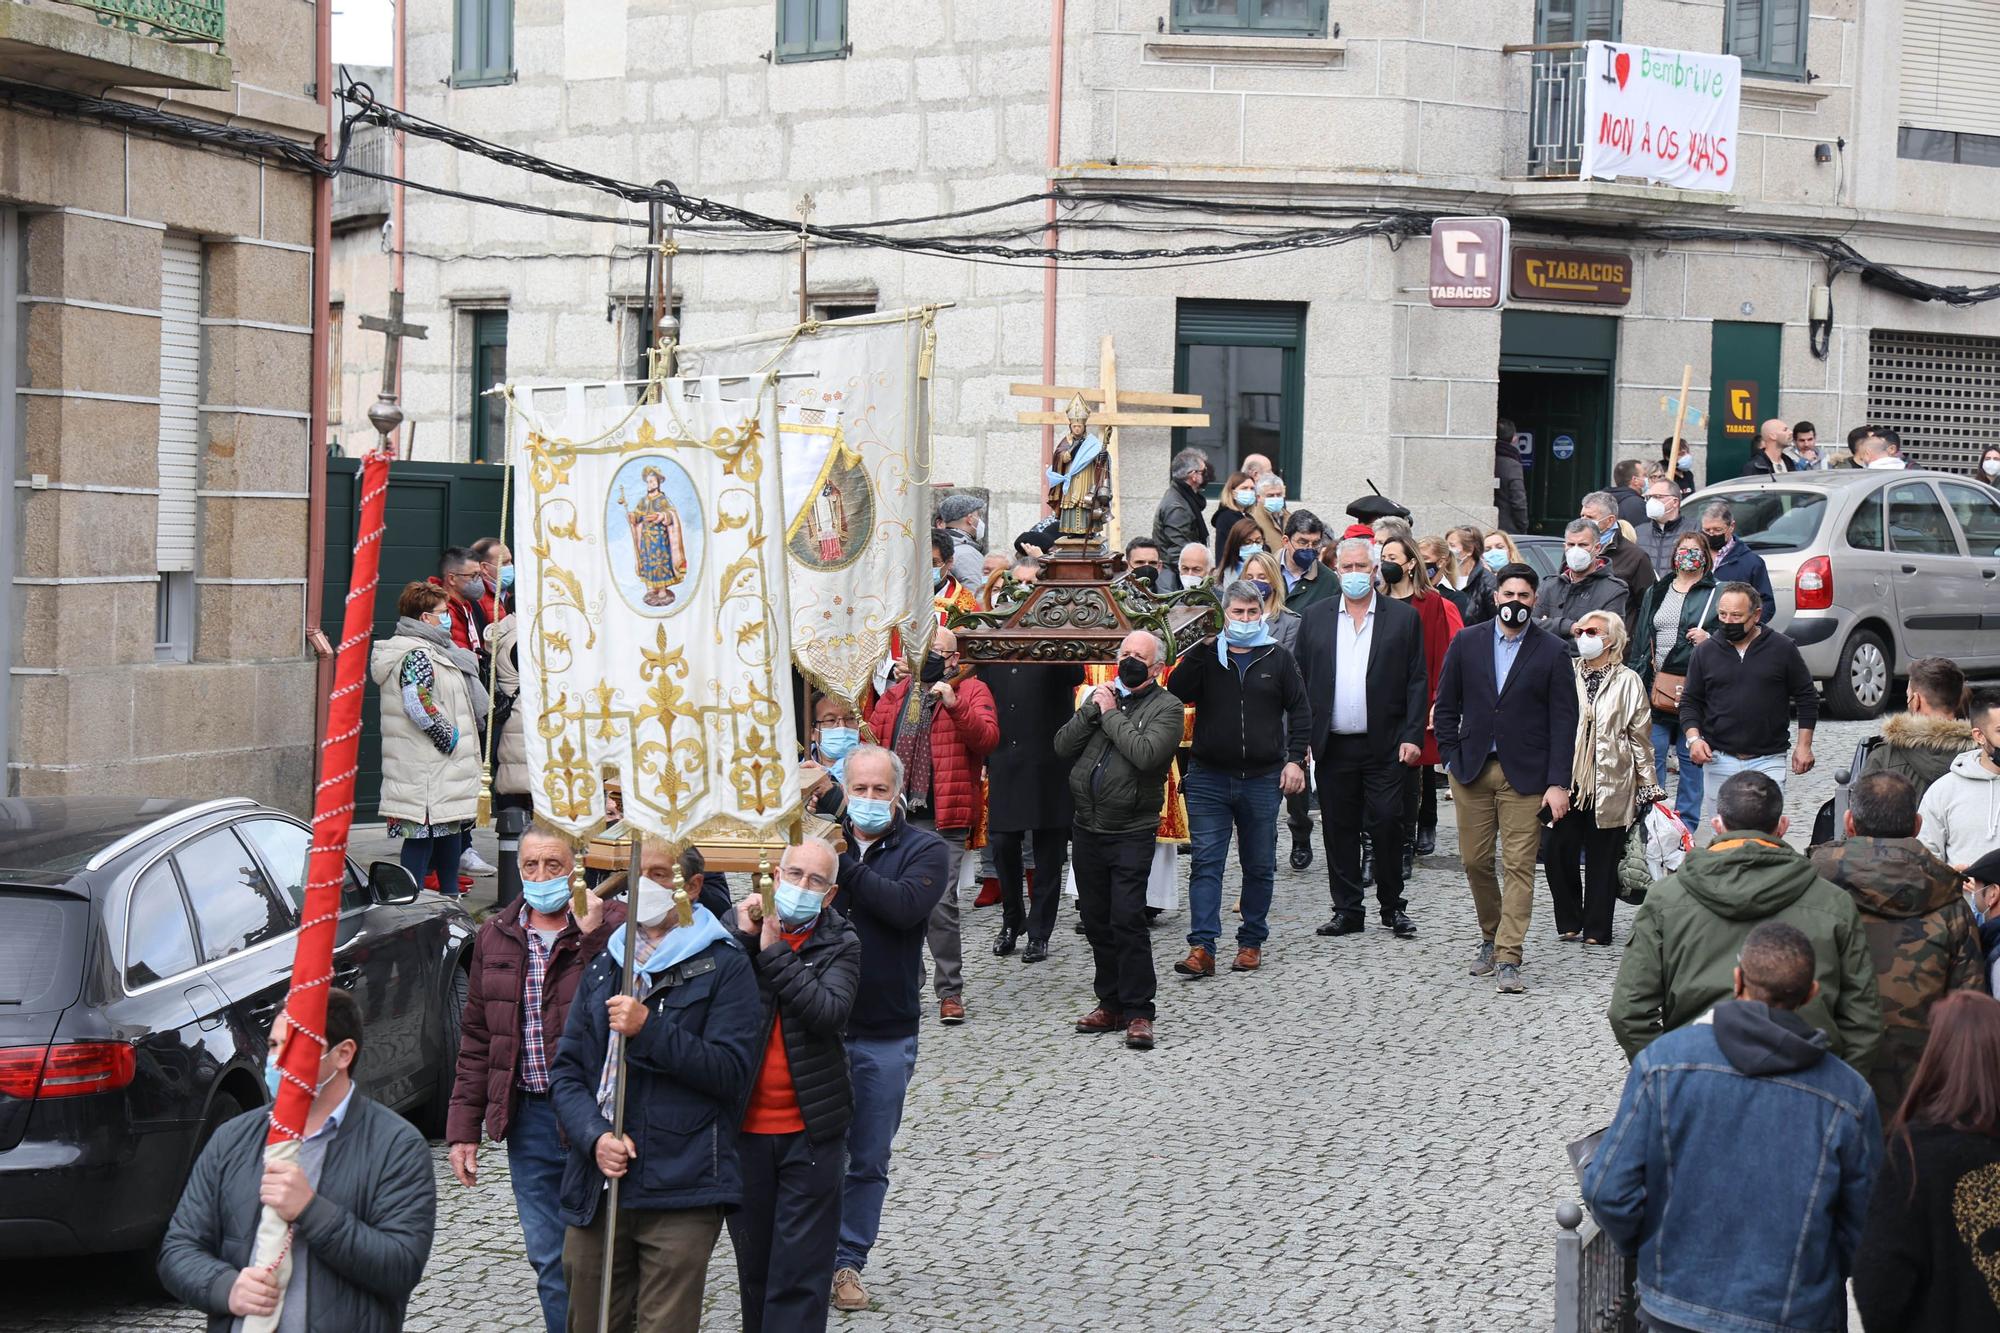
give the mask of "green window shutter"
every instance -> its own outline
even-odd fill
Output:
[[[1328,34],[1328,0],[1173,0],[1171,29],[1177,33],[1204,33],[1233,32],[1264,36],[1323,37]]]
[[[1536,43],[1561,43],[1594,40],[1619,41],[1622,29],[1622,0],[1537,0]]]
[[[507,339],[508,317],[506,311],[480,311],[473,315],[470,419],[471,429],[471,457],[473,462],[502,462],[506,459],[505,404],[500,398],[484,396],[487,389],[507,379]]]
[[[1747,74],[1776,78],[1805,79],[1810,0],[1725,0],[1723,52],[1739,56]]]
[[[1177,304],[1175,391],[1201,393],[1212,424],[1206,428],[1176,428],[1172,448],[1198,447],[1208,452],[1221,482],[1247,452],[1260,452],[1272,457],[1280,473],[1296,487],[1302,456],[1304,392],[1303,346],[1307,306],[1293,303],[1183,300]]]
[[[775,60],[784,63],[837,58],[847,55],[847,0],[777,0],[777,37]]]
[[[454,55],[452,84],[459,87],[489,85],[509,82],[514,78],[513,51],[513,0],[454,0]]]

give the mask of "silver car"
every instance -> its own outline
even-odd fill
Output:
[[[1734,512],[1738,538],[1764,559],[1777,600],[1770,624],[1797,642],[1835,717],[1870,718],[1885,710],[1893,684],[1920,657],[1949,657],[1970,675],[2000,672],[2000,491],[1954,473],[1848,469],[1735,479],[1708,487],[1687,499],[1682,511],[1697,523],[1707,502],[1726,499]]]

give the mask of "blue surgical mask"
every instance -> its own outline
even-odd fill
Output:
[[[277,1056],[269,1057],[265,1072],[265,1080],[272,1102],[276,1102],[282,1082],[281,1068]],[[319,1079],[315,1092],[315,1097],[331,1080],[331,1074]]]
[[[1286,501],[1284,497],[1278,496],[1269,496],[1264,498],[1263,503],[1265,509],[1272,514],[1282,513],[1285,507]]]
[[[1231,619],[1225,621],[1223,628],[1225,636],[1231,643],[1247,645],[1259,642],[1267,630],[1262,620],[1240,621]]]
[[[820,727],[818,749],[821,756],[829,760],[840,760],[853,750],[860,740],[858,729],[843,727]]]
[[[1233,498],[1239,507],[1247,509],[1255,502],[1255,493],[1253,488],[1240,488],[1233,492]]]
[[[522,880],[522,897],[533,910],[546,914],[553,914],[560,911],[571,899],[570,882],[568,876],[559,876],[552,879],[540,881]]]
[[[933,589],[936,590],[940,589],[944,580],[945,572],[941,566],[933,566]]]
[[[821,895],[799,886],[780,880],[774,889],[774,903],[781,923],[794,927],[806,925],[817,918],[824,903]]]
[[[1373,580],[1370,574],[1363,572],[1347,572],[1340,575],[1341,592],[1348,598],[1358,600],[1367,596],[1373,587]]]
[[[847,806],[849,817],[855,828],[864,834],[877,835],[887,830],[893,822],[894,808],[892,802],[872,798],[850,797]]]
[[[1245,543],[1239,550],[1239,562],[1246,562],[1251,558],[1265,551],[1262,545],[1257,543]]]
[[[501,567],[498,577],[499,585],[502,591],[512,590],[515,582],[515,568],[512,564]]]
[[[1497,572],[1508,564],[1508,553],[1503,549],[1496,549],[1483,552],[1482,559],[1489,569]]]
[[[1598,540],[1598,545],[1600,549],[1609,545],[1616,534],[1616,525],[1601,531]]]

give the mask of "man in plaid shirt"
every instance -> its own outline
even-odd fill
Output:
[[[502,906],[482,927],[473,945],[457,1067],[447,1122],[452,1170],[463,1186],[476,1186],[480,1135],[506,1144],[514,1195],[548,1333],[562,1333],[567,1324],[568,1296],[561,1263],[565,1228],[557,1212],[566,1154],[548,1096],[551,1064],[582,974],[626,915],[622,903],[594,904],[591,917],[577,921],[570,908],[570,880],[575,854],[566,837],[538,823],[521,836],[518,855],[523,892],[520,899]]]

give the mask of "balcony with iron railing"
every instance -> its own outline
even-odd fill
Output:
[[[376,223],[387,217],[390,210],[390,186],[386,181],[351,170],[344,170],[332,180],[331,220],[335,230],[348,230]],[[378,125],[356,125],[348,145],[344,166],[370,172],[386,173],[389,169],[389,132]]]
[[[225,0],[0,0],[0,80],[76,88],[128,87],[226,91],[233,86],[233,63],[221,51],[226,38]]]
[[[1580,176],[1583,151],[1585,88],[1587,73],[1587,44],[1580,42],[1506,46],[1505,54],[1527,56],[1529,73],[1526,172],[1533,179],[1575,180]]]

